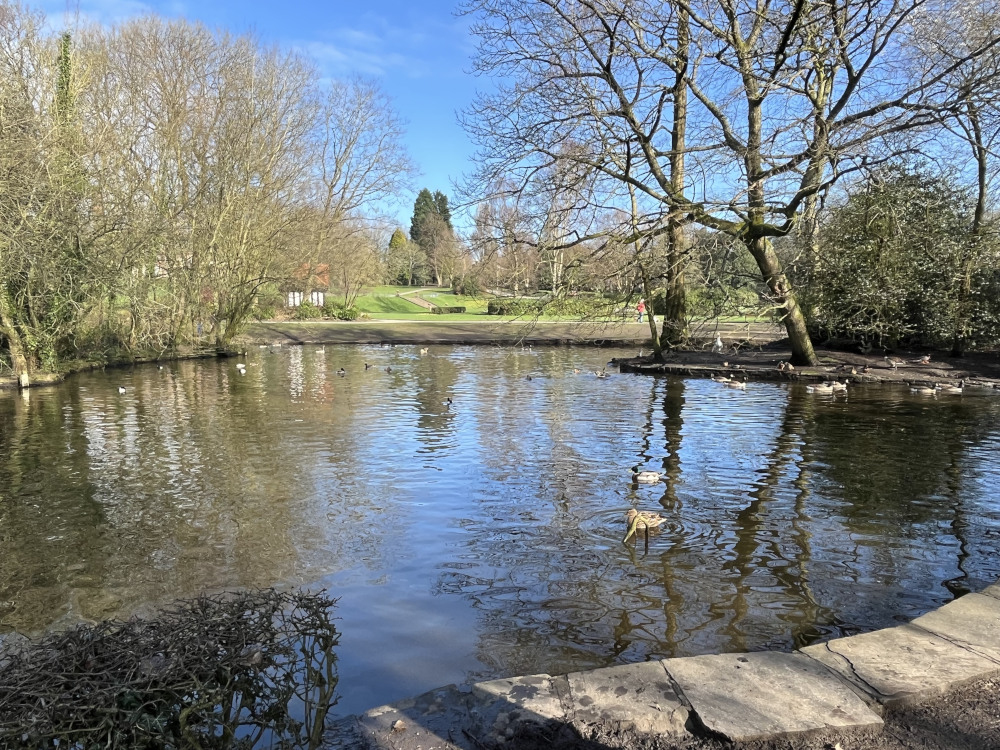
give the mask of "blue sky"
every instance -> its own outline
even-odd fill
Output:
[[[47,0],[39,4],[54,23],[62,13],[78,14],[105,24],[145,13],[199,20],[211,27],[223,27],[236,32],[253,31],[266,42],[299,48],[315,60],[326,77],[343,77],[358,74],[375,79],[392,99],[396,110],[406,123],[406,147],[422,173],[415,181],[415,189],[426,187],[453,195],[452,184],[471,169],[472,146],[456,119],[456,111],[469,106],[480,81],[470,74],[473,41],[468,32],[469,19],[455,16],[458,0],[420,0],[411,3],[400,0],[355,0],[268,2],[261,0],[213,0],[209,2],[185,2],[122,0],[81,0],[78,4]],[[402,225],[408,229],[414,195],[403,196],[402,205],[393,209]]]

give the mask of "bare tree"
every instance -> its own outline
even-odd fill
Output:
[[[807,200],[866,161],[883,157],[889,136],[930,126],[935,111],[961,100],[961,92],[948,85],[950,75],[994,49],[1000,40],[994,35],[976,41],[958,56],[939,51],[917,56],[905,31],[929,13],[943,26],[952,27],[965,9],[961,0],[946,0],[931,8],[920,0],[842,0],[833,3],[684,0],[668,4],[642,0],[471,0],[465,9],[479,18],[473,29],[480,39],[478,70],[503,77],[495,93],[482,96],[465,120],[482,148],[484,185],[502,171],[526,186],[537,169],[569,157],[605,180],[604,203],[627,202],[626,184],[637,190],[641,220],[636,231],[647,236],[690,221],[739,239],[754,259],[785,324],[796,363],[815,362],[804,316],[771,241],[792,231]],[[676,116],[683,106],[683,138],[676,137]],[[583,146],[567,153],[558,147],[569,139]],[[677,83],[681,71],[688,100],[681,100]],[[686,161],[681,175],[672,159],[680,153]]]

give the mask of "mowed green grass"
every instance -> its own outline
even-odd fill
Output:
[[[357,298],[355,305],[357,309],[373,319],[390,318],[405,320],[429,320],[446,318],[450,320],[476,320],[486,315],[489,298],[485,297],[479,298],[455,295],[450,290],[421,287],[406,287],[382,286],[368,290]],[[466,313],[453,313],[444,315],[432,313],[409,301],[406,297],[411,295],[420,297],[440,307],[466,307]]]

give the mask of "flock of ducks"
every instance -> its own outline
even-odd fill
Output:
[[[962,395],[964,392],[964,379],[956,384],[946,384],[934,383],[933,386],[919,385],[910,386],[910,392],[920,395],[936,395],[940,394],[957,395]]]

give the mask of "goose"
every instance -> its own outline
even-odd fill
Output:
[[[713,353],[722,353],[723,349],[723,343],[720,334],[716,333],[712,348]]]
[[[644,483],[657,483],[661,480],[661,476],[659,472],[648,470],[640,471],[638,465],[632,467],[632,479],[637,482]]]
[[[826,394],[830,394],[834,392],[834,388],[832,384],[833,383],[826,382],[813,385],[808,385],[806,388],[807,392],[811,393]]]
[[[830,384],[834,392],[841,392],[846,393],[848,389],[848,383],[839,381],[833,381],[828,384]]]
[[[920,385],[916,386],[910,386],[910,392],[915,394],[922,395],[936,395],[937,391],[934,387]]]
[[[747,386],[746,381],[742,381],[733,379],[725,382],[725,385],[730,388],[737,389],[745,390]]]
[[[941,393],[955,395],[961,395],[964,391],[964,380],[958,382],[958,384],[936,384],[936,390]]]
[[[629,538],[641,527],[648,534],[649,529],[654,529],[667,521],[667,519],[654,512],[644,511],[638,511],[635,509],[630,509],[626,514],[626,522],[628,525],[628,530],[623,542],[627,542]]]
[[[727,375],[713,375],[711,378],[712,381],[720,383],[726,383],[730,382],[730,377]]]

